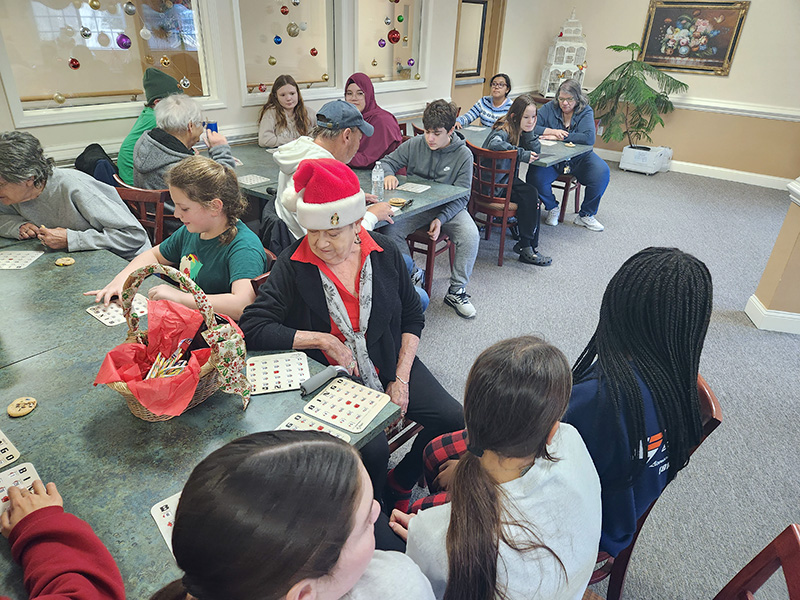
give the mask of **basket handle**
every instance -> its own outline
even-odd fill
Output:
[[[143,280],[151,274],[163,274],[180,284],[182,290],[193,295],[198,309],[202,314],[207,328],[212,329],[216,324],[213,309],[205,293],[198,285],[182,272],[172,267],[155,263],[145,266],[136,270],[129,275],[126,281],[120,298],[122,303],[123,310],[129,329],[129,333],[140,337],[139,322],[140,316],[132,312],[132,302]]]

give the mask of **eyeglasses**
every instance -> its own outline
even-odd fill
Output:
[[[495,88],[501,88],[506,87],[506,83],[504,82],[492,82],[490,85],[490,87]]]
[[[561,104],[570,104],[575,102],[575,99],[571,97],[569,98],[563,98],[559,97],[557,101]]]

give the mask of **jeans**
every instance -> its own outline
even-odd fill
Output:
[[[429,304],[430,299],[426,291],[422,288],[418,286],[415,286],[415,290],[419,296],[422,307],[422,310],[424,313]],[[410,277],[413,274],[415,267],[413,260],[410,256],[406,254],[402,254]]]
[[[477,226],[465,209],[460,211],[451,219],[447,222],[442,224],[442,231],[448,235],[455,248],[455,255],[450,277],[450,289],[465,288],[469,281],[477,255],[479,242],[479,235]],[[398,223],[388,224],[380,228],[379,232],[392,238],[405,253],[409,252],[405,239],[410,234],[423,226],[427,229],[438,212],[438,207],[406,218]]]
[[[515,177],[512,186],[511,201],[518,205],[517,216],[521,248],[531,247],[535,252],[538,246],[540,223],[540,205],[536,187]]]
[[[573,175],[585,187],[584,198],[580,208],[579,216],[592,216],[597,213],[600,201],[609,183],[610,177],[610,170],[606,162],[593,152],[589,152],[573,158],[569,161],[571,170],[569,174]],[[538,167],[531,165],[528,171],[526,181],[536,187],[539,197],[546,210],[551,210],[559,206],[552,191],[552,183],[562,174],[566,162],[548,167]]]

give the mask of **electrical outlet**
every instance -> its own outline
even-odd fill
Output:
[[[598,125],[597,130],[597,135],[601,135],[602,136],[604,132],[604,126],[600,125]]]

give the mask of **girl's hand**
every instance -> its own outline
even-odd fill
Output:
[[[455,126],[456,129],[461,129],[463,127],[461,123],[458,121],[456,121]]]
[[[177,288],[169,284],[162,284],[155,286],[148,291],[148,298],[151,300],[169,300],[186,305],[186,296],[192,298],[192,304],[193,302],[193,297],[189,294],[181,291]]]
[[[398,188],[399,180],[393,175],[387,175],[384,179],[384,188],[388,190],[392,190]]]
[[[0,516],[0,531],[4,537],[8,538],[12,530],[23,518],[39,509],[51,506],[63,506],[63,501],[54,483],[48,483],[46,487],[40,479],[33,482],[33,492],[28,492],[27,488],[22,488],[15,486],[10,486],[7,493],[10,503],[9,509]]]
[[[458,463],[458,459],[447,460],[441,467],[438,474],[432,483],[432,488],[438,491],[445,491],[449,490],[450,486],[456,467]]]
[[[410,520],[417,515],[404,513],[396,509],[394,508],[390,517],[389,525],[393,532],[399,536],[403,541],[408,542],[408,532]]]
[[[127,277],[121,281],[117,278],[113,280],[102,289],[84,292],[83,296],[95,295],[95,302],[103,302],[104,306],[108,307],[112,300],[118,300],[122,293],[124,283]]]
[[[531,152],[530,154],[529,163],[532,163],[539,159],[539,154],[534,152]]]

